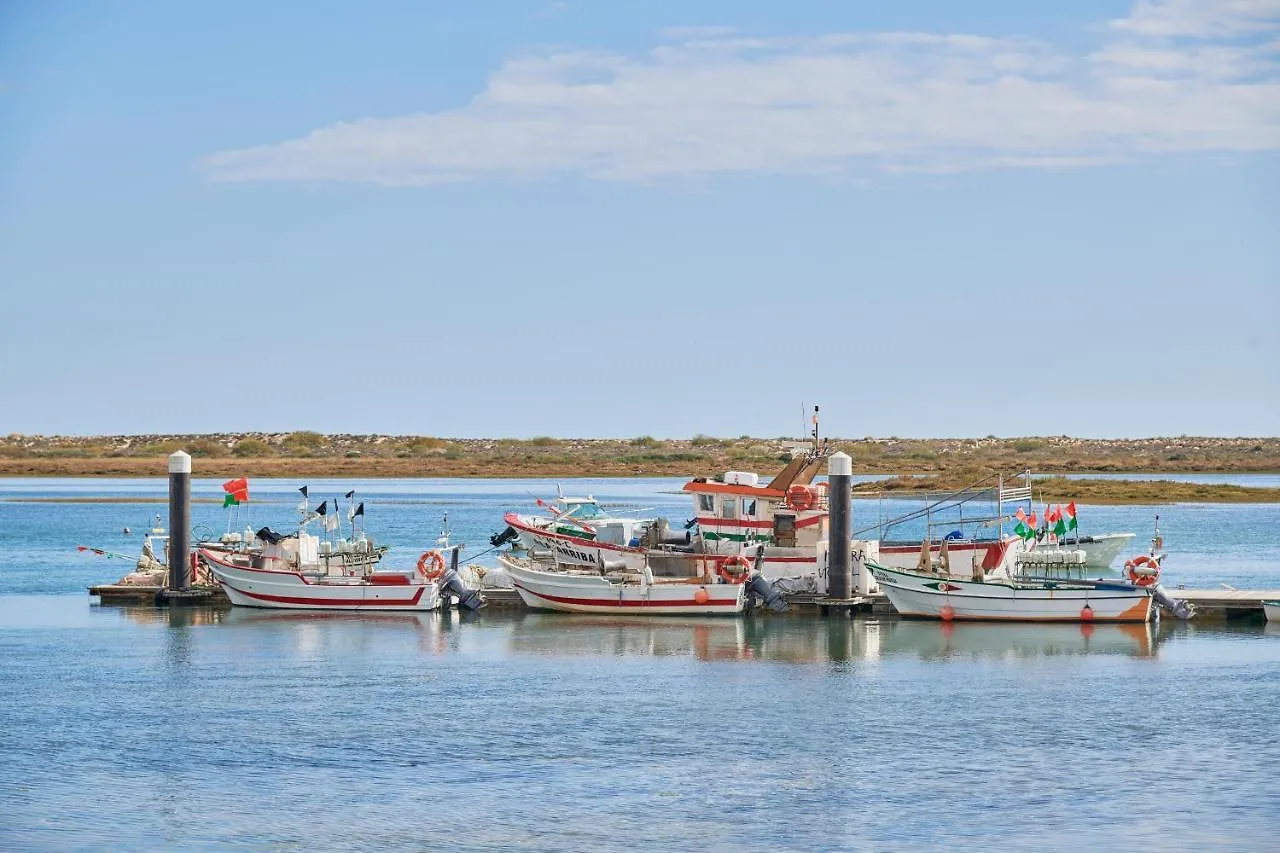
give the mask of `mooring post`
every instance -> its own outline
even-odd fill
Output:
[[[189,576],[191,479],[191,456],[181,450],[169,455],[169,590],[180,590],[190,586]]]
[[[848,599],[852,597],[851,523],[851,483],[852,461],[850,456],[842,452],[837,452],[829,458],[829,532],[828,599]]]

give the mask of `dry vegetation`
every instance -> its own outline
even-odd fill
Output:
[[[83,437],[10,435],[0,440],[0,476],[162,476],[165,456],[180,447],[195,456],[197,473],[209,476],[345,477],[617,476],[708,475],[731,469],[774,471],[790,456],[794,439],[721,438],[699,435],[681,441],[642,436],[631,439],[447,439],[419,436],[331,435],[302,431],[289,433]],[[853,456],[856,472],[931,476],[896,480],[889,485],[898,489],[941,488],[963,485],[991,473],[1030,469],[1039,473],[1130,472],[1280,472],[1280,438],[1157,438],[1134,440],[1094,440],[1059,437],[988,439],[838,439],[833,443]],[[1180,484],[1101,481],[1063,483],[1064,496],[1085,500],[1280,500],[1280,491]]]

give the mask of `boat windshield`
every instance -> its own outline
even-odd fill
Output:
[[[566,514],[576,519],[583,520],[587,520],[602,517],[606,514],[596,501],[582,501],[580,502],[569,502]]]

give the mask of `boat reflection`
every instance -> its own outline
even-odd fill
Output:
[[[181,627],[222,624],[228,618],[230,611],[223,607],[186,606],[178,607],[169,607],[150,605],[113,605],[106,607],[95,605],[100,612],[116,614],[140,625],[165,625],[173,627]]]
[[[1116,654],[1152,658],[1159,643],[1151,625],[986,625],[897,620],[843,620],[679,618],[675,617],[625,619],[535,612],[514,620],[509,636],[509,651],[520,654],[609,656],[616,655],[686,656],[702,661],[765,661],[802,664],[849,661],[874,661],[887,656],[909,656],[924,659],[971,658],[1016,659],[1079,654]]]
[[[1020,659],[1090,654],[1117,654],[1143,658],[1155,656],[1160,637],[1152,623],[1085,624],[1027,624],[947,623],[932,621],[904,620],[895,624],[885,638],[885,654],[912,653],[922,659],[955,658]]]

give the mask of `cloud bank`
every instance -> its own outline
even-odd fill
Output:
[[[659,43],[641,55],[586,49],[549,49],[509,59],[493,72],[484,89],[466,106],[437,112],[340,122],[292,140],[212,154],[200,163],[212,179],[224,181],[338,181],[406,185],[501,179],[523,180],[571,174],[607,181],[640,182],[734,174],[853,176],[889,172],[952,172],[996,168],[1059,168],[1179,155],[1280,150],[1280,0],[1138,0],[1127,18],[1098,23],[1094,48],[1072,53],[1033,39],[911,32],[856,32],[797,37],[753,37],[720,26],[662,30]]]

